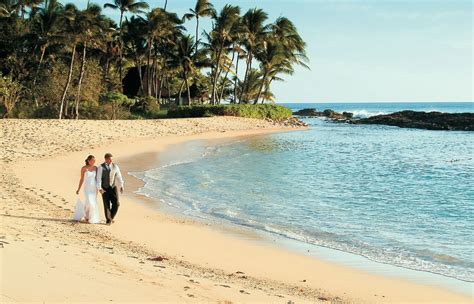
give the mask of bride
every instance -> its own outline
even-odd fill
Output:
[[[96,178],[97,172],[97,168],[98,167],[94,166],[95,162],[95,156],[89,155],[85,161],[85,166],[81,167],[81,172],[79,184],[76,193],[78,196],[82,185],[84,185],[84,190],[85,200],[83,204],[79,199],[76,206],[74,216],[74,220],[87,222],[91,224],[96,224],[100,222],[99,210],[98,209],[96,196],[97,198],[97,191],[98,193]]]

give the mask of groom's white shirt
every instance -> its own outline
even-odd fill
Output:
[[[122,188],[124,187],[124,183],[121,172],[117,164],[111,163],[111,175],[113,174],[110,179],[112,188],[113,186],[117,187]],[[101,164],[99,167],[98,165],[97,178],[97,189],[101,190],[102,186],[101,181],[102,181],[102,177],[103,169]]]

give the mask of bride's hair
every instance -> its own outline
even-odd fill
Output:
[[[86,159],[85,161],[85,165],[88,166],[89,165],[89,161],[95,158],[93,155],[89,155]]]

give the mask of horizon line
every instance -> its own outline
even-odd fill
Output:
[[[274,102],[277,104],[325,104],[346,103],[350,103],[357,104],[359,103],[363,104],[374,103],[372,104],[389,103],[474,103],[474,100],[470,101],[318,101],[290,102]]]

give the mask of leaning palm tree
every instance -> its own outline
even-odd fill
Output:
[[[306,45],[292,22],[285,17],[279,17],[276,22],[268,26],[271,30],[266,36],[263,44],[258,48],[256,57],[260,61],[263,74],[263,82],[258,94],[254,102],[256,104],[263,93],[263,98],[274,80],[281,81],[282,79],[277,75],[281,74],[292,75],[294,71],[293,65],[298,65],[304,68],[309,69],[307,64],[308,60],[305,49]],[[263,91],[264,86],[267,88]]]
[[[255,97],[254,104],[257,104],[260,98],[269,75],[273,71],[283,63],[289,64],[289,69],[291,69],[291,65],[287,59],[287,53],[286,53],[283,45],[278,41],[270,41],[265,42],[263,47],[257,50],[255,54],[255,58],[261,63],[262,80],[258,92]]]
[[[193,18],[196,18],[196,34],[195,38],[196,40],[195,47],[195,53],[197,54],[200,41],[199,36],[199,18],[202,17],[211,17],[215,16],[216,12],[213,6],[209,1],[210,0],[197,0],[196,4],[194,9],[189,9],[190,13],[185,14],[183,18],[184,19],[189,20]]]
[[[250,100],[242,100],[242,97],[250,95],[246,93],[247,89],[247,82],[249,73],[252,69],[253,57],[256,50],[261,47],[264,40],[269,30],[269,26],[264,24],[268,17],[267,13],[260,9],[250,9],[242,18],[242,23],[244,27],[246,32],[246,36],[243,43],[247,53],[246,64],[246,70],[243,82],[243,87],[241,92],[240,101],[246,103]]]
[[[212,82],[211,103],[216,105],[218,96],[217,91],[218,80],[223,66],[225,66],[223,63],[225,55],[226,49],[232,43],[235,32],[239,24],[240,16],[240,8],[237,6],[226,5],[219,13],[220,14],[214,16],[214,26],[212,30],[209,34],[206,33],[208,42],[207,47],[212,51],[212,59],[214,62],[212,69]]]
[[[119,49],[120,63],[119,68],[120,82],[122,79],[122,72],[123,50],[123,40],[122,36],[123,32],[122,25],[123,21],[123,17],[126,12],[136,13],[140,13],[144,10],[149,8],[149,5],[143,1],[135,2],[135,0],[114,0],[113,3],[108,3],[104,4],[104,8],[109,8],[117,10],[120,10],[120,18],[119,23],[120,33],[119,38],[120,36],[120,44]]]

